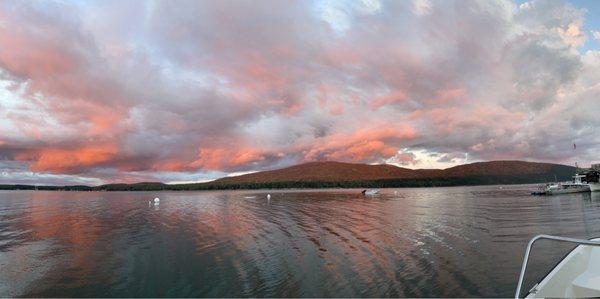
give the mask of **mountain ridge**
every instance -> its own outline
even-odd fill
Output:
[[[575,167],[552,163],[532,162],[513,160],[498,160],[500,161],[477,162],[455,166],[444,169],[410,169],[388,164],[377,164],[373,165],[367,164],[339,162],[335,161],[311,162],[296,165],[280,169],[259,172],[230,177],[221,178],[211,182],[220,184],[239,183],[246,183],[296,181],[341,181],[395,179],[420,179],[450,177],[493,176],[512,176],[546,174],[552,173],[555,169],[564,180],[564,171],[574,173]],[[319,171],[318,175],[313,173]]]
[[[229,189],[268,189],[291,188],[373,188],[396,187],[420,187],[476,185],[533,183],[558,180],[568,180],[576,171],[575,167],[552,163],[532,162],[513,160],[501,160],[499,161],[478,162],[460,165],[444,169],[410,169],[388,164],[365,164],[330,161],[310,162],[279,169],[263,171],[236,176],[221,178],[210,182],[181,184],[167,184],[159,182],[145,182],[130,184],[117,183],[91,187],[82,185],[70,186],[0,185],[0,189],[37,190],[111,191],[202,190]]]

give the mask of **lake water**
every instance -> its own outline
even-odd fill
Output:
[[[248,296],[267,297],[374,297],[402,296],[417,297],[513,297],[526,242],[535,235],[542,233],[585,238],[600,237],[600,194],[578,194],[548,197],[533,197],[528,194],[533,185],[434,188],[386,189],[381,196],[366,199],[356,190],[171,192],[60,192],[0,191],[0,297],[22,296],[99,297],[243,297]],[[526,289],[553,267],[573,247],[541,240],[534,249]],[[159,206],[147,202],[157,196],[162,199]]]

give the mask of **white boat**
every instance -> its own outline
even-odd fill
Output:
[[[577,174],[573,177],[573,181],[569,182],[551,183],[541,186],[538,191],[533,192],[532,194],[537,195],[547,195],[566,194],[571,193],[590,192],[590,185],[581,180],[586,177],[585,175]]]
[[[600,182],[588,182],[588,186],[589,184],[590,191],[595,192],[600,191]]]
[[[529,243],[527,247],[519,279],[515,298],[519,298],[527,266],[528,259],[533,243],[538,240],[543,239],[580,244],[574,249],[564,258],[538,283],[533,286],[525,298],[538,298],[555,297],[562,298],[600,297],[600,238],[588,240],[561,237],[545,235],[540,235],[533,238]]]
[[[371,190],[363,190],[361,193],[364,195],[371,196],[378,195],[380,191],[378,190],[373,189]]]
[[[600,191],[600,164],[592,164],[590,169],[578,169],[578,174],[582,175],[584,176],[583,180],[589,185],[590,191],[594,192],[596,191]]]

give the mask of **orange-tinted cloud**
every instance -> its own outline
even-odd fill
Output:
[[[94,144],[71,149],[60,149],[56,148],[38,149],[31,151],[23,152],[16,155],[15,159],[21,161],[34,161],[30,168],[32,171],[43,172],[71,173],[92,166],[102,166],[118,157],[119,151],[115,145],[109,144]]]
[[[317,160],[335,160],[359,162],[373,161],[394,156],[403,142],[416,138],[418,134],[412,127],[405,126],[398,128],[386,128],[362,129],[350,134],[337,134],[330,136],[318,141],[314,146],[310,146],[304,156],[304,160],[308,161]]]
[[[258,162],[265,159],[265,152],[258,149],[250,148],[201,148],[198,155],[198,159],[190,164],[191,167],[198,168],[216,170],[226,170],[247,165],[256,162]]]
[[[396,91],[387,95],[376,98],[373,102],[370,103],[370,108],[375,109],[376,109],[382,106],[392,104],[404,102],[406,99],[407,101],[407,96],[405,92],[403,91]]]

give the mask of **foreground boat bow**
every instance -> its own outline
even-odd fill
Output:
[[[549,235],[538,235],[530,240],[527,246],[515,295],[515,298],[519,298],[532,246],[537,240],[544,239],[562,242],[580,244],[574,249],[538,283],[532,288],[526,298],[556,297],[600,297],[600,238],[590,240],[569,238]]]

